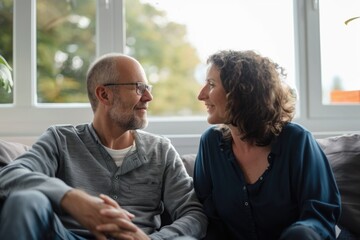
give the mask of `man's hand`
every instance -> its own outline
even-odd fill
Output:
[[[106,226],[116,224],[121,232],[127,233],[123,239],[133,239],[135,238],[128,237],[130,233],[135,234],[139,229],[130,221],[134,216],[125,210],[120,208],[117,203],[108,197],[107,198],[113,201],[112,205],[102,199],[103,198],[94,197],[80,190],[76,189],[72,189],[66,193],[61,202],[61,207],[83,226],[93,233],[98,240],[106,240],[109,233],[106,231],[98,231],[97,226],[105,224]],[[105,210],[108,210],[115,213],[116,217],[112,217],[102,213],[101,212]],[[114,207],[114,203],[116,204],[117,208]]]
[[[105,203],[113,208],[104,208],[100,210],[100,214],[101,214],[105,217],[113,219],[112,223],[101,224],[96,227],[97,230],[111,236],[111,237],[116,239],[133,240],[148,240],[150,239],[142,230],[132,223],[130,222],[133,227],[137,230],[134,232],[128,230],[129,222],[124,219],[123,212],[124,210],[118,205],[116,201],[105,195],[101,194],[100,197]],[[134,217],[132,214],[131,219]],[[131,213],[126,212],[129,214]]]

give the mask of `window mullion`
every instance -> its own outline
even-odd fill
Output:
[[[36,77],[36,58],[35,53],[36,43],[36,37],[35,32],[36,28],[35,13],[36,5],[35,0],[14,0],[14,73],[14,105],[21,107],[25,107],[34,106],[36,99],[35,83]]]
[[[112,52],[124,52],[125,27],[124,20],[123,0],[112,1],[106,0],[97,1],[97,17],[96,15],[97,23],[97,56],[107,53]]]

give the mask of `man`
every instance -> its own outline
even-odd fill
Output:
[[[108,54],[98,59],[91,67],[87,75],[87,90],[94,116],[92,124],[51,126],[38,140],[29,151],[5,167],[0,172],[0,189],[6,199],[1,212],[0,225],[0,239],[86,239],[90,238],[103,239],[172,239],[183,235],[202,239],[206,230],[207,220],[193,190],[192,180],[187,174],[178,154],[168,139],[139,130],[147,126],[147,109],[152,97],[145,73],[139,62],[132,58],[121,54]],[[160,215],[165,208],[174,220],[171,225],[160,227]]]

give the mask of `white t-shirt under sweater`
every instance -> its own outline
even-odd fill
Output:
[[[104,147],[113,159],[114,160],[116,165],[119,167],[121,166],[125,157],[130,154],[136,150],[136,147],[135,140],[132,145],[126,148],[117,150],[109,148],[103,145]]]

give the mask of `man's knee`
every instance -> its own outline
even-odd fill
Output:
[[[321,240],[321,238],[319,234],[317,232],[310,228],[305,226],[299,225],[295,225],[297,226],[292,226],[286,229],[282,234],[280,238],[280,240]]]
[[[26,190],[22,191],[14,192],[9,195],[4,203],[2,211],[6,211],[10,212],[15,215],[31,211],[44,211],[50,210],[47,208],[51,207],[51,205],[49,199],[42,193],[38,191],[30,190]]]
[[[0,236],[4,237],[4,239],[55,239],[53,228],[55,216],[49,199],[41,192],[32,190],[26,190],[11,193],[7,198],[3,205],[0,217]]]

